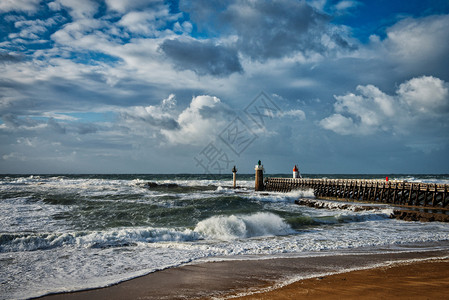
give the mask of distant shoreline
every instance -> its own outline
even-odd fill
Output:
[[[185,172],[178,173],[0,173],[0,176],[96,176],[94,175],[103,176],[137,176],[168,175],[205,176],[223,176],[232,175],[231,169],[228,173],[207,174],[203,173],[183,173]],[[336,178],[353,176],[357,177],[362,176],[383,178],[387,176],[449,176],[449,173],[302,173],[302,177],[318,178],[330,176],[329,178]],[[292,173],[264,173],[264,176],[279,177],[292,177]],[[238,172],[237,175],[248,176],[254,176],[254,173],[244,173]]]

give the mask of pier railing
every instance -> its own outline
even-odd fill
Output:
[[[289,192],[296,189],[309,188],[313,189],[314,193],[317,198],[328,199],[346,199],[354,201],[387,203],[401,206],[433,208],[449,210],[449,184],[443,184],[417,183],[412,182],[402,181],[369,180],[355,179],[318,179],[296,178],[266,178],[264,182],[264,188],[266,191],[285,192]]]

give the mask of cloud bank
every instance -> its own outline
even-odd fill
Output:
[[[449,84],[437,78],[430,76],[423,76],[406,81],[399,85],[394,95],[388,95],[373,85],[357,86],[356,90],[358,94],[350,93],[340,96],[335,96],[336,101],[334,105],[335,114],[320,121],[320,125],[324,128],[345,135],[351,134],[358,135],[365,135],[374,134],[379,131],[390,131],[394,133],[412,133],[415,128],[422,126],[429,126],[434,127],[435,123],[443,122],[444,126],[448,126],[449,106]]]
[[[449,6],[441,2],[432,6],[430,2],[393,0],[387,5],[378,4],[376,11],[370,2],[311,0],[307,1],[281,0],[272,1],[220,0],[206,1],[118,0],[90,1],[55,0],[51,1],[22,0],[0,2],[0,111],[0,172],[24,173],[31,172],[201,172],[193,158],[207,145],[212,143],[231,156],[232,150],[220,141],[219,135],[236,117],[258,136],[239,157],[231,157],[243,172],[253,172],[250,161],[261,158],[276,172],[290,171],[293,160],[311,172],[405,172],[446,172],[449,167],[448,150]],[[260,127],[243,113],[262,90],[280,108]],[[385,160],[378,149],[395,147],[389,159],[391,166],[382,164]],[[182,162],[182,166],[173,167],[173,161]]]

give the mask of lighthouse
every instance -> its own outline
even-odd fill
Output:
[[[262,191],[264,190],[263,177],[263,172],[264,170],[260,160],[258,161],[258,165],[255,166],[255,172],[256,170],[255,177],[255,191]]]
[[[236,174],[237,170],[235,164],[232,170],[233,176],[233,187],[235,190],[236,186]]]
[[[295,165],[293,169],[293,178],[301,178],[301,176],[298,169],[296,165]]]

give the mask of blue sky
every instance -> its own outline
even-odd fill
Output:
[[[449,173],[449,1],[346,1],[309,0],[245,1],[73,0],[2,0],[0,7],[0,173],[229,173],[234,163],[242,173],[253,173],[254,164],[261,159],[268,173],[289,173],[296,163],[302,173]]]

